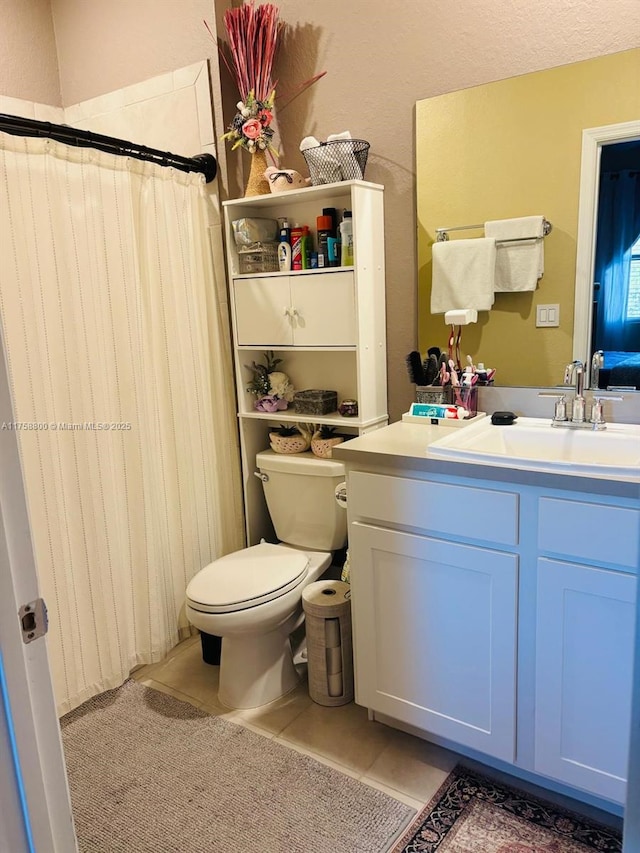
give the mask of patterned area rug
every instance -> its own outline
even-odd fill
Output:
[[[379,853],[388,848],[413,816],[414,810],[387,795],[283,745],[131,680],[120,688],[103,693],[68,714],[60,721],[80,853],[313,853]]]
[[[588,853],[592,851],[619,853],[622,849],[621,835],[614,830],[592,822],[525,793],[498,783],[458,766],[449,776],[431,801],[418,815],[397,843],[391,848],[390,853],[495,853]]]

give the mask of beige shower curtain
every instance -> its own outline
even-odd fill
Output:
[[[0,311],[5,335],[16,422],[0,424],[0,431],[18,430],[40,586],[49,612],[48,647],[59,713],[67,712],[94,694],[121,684],[135,665],[160,660],[189,629],[184,614],[184,591],[191,576],[211,560],[242,546],[241,485],[224,280],[221,276],[221,234],[217,204],[209,195],[202,176],[47,140],[0,135]]]

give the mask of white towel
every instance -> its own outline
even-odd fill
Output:
[[[485,222],[485,237],[493,237],[497,241],[529,237],[536,238],[529,241],[497,243],[495,283],[495,292],[509,292],[534,291],[544,271],[544,263],[543,216],[530,216],[518,218]]]
[[[494,298],[496,247],[494,238],[479,238],[437,242],[433,244],[433,269],[431,303],[431,313],[436,314],[454,310],[474,309],[478,311],[489,310],[493,304]]]

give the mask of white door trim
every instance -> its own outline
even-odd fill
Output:
[[[46,636],[24,645],[18,612],[21,604],[37,600],[39,593],[16,432],[3,426],[14,421],[6,364],[3,335],[0,327],[0,645],[16,750],[32,842],[32,849],[40,853],[72,853],[77,850],[66,773],[46,647]],[[0,787],[16,784],[12,762],[3,762],[3,775],[0,779]],[[8,808],[8,814],[3,813],[3,820],[16,826],[24,820],[20,810]]]
[[[600,162],[602,145],[630,141],[640,138],[640,120],[611,125],[584,129],[582,135],[581,172],[579,200],[574,311],[573,358],[581,360],[590,367],[591,350],[592,294],[594,270]]]

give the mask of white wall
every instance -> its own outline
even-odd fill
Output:
[[[59,106],[61,102],[57,57],[50,0],[0,0],[0,95]]]

